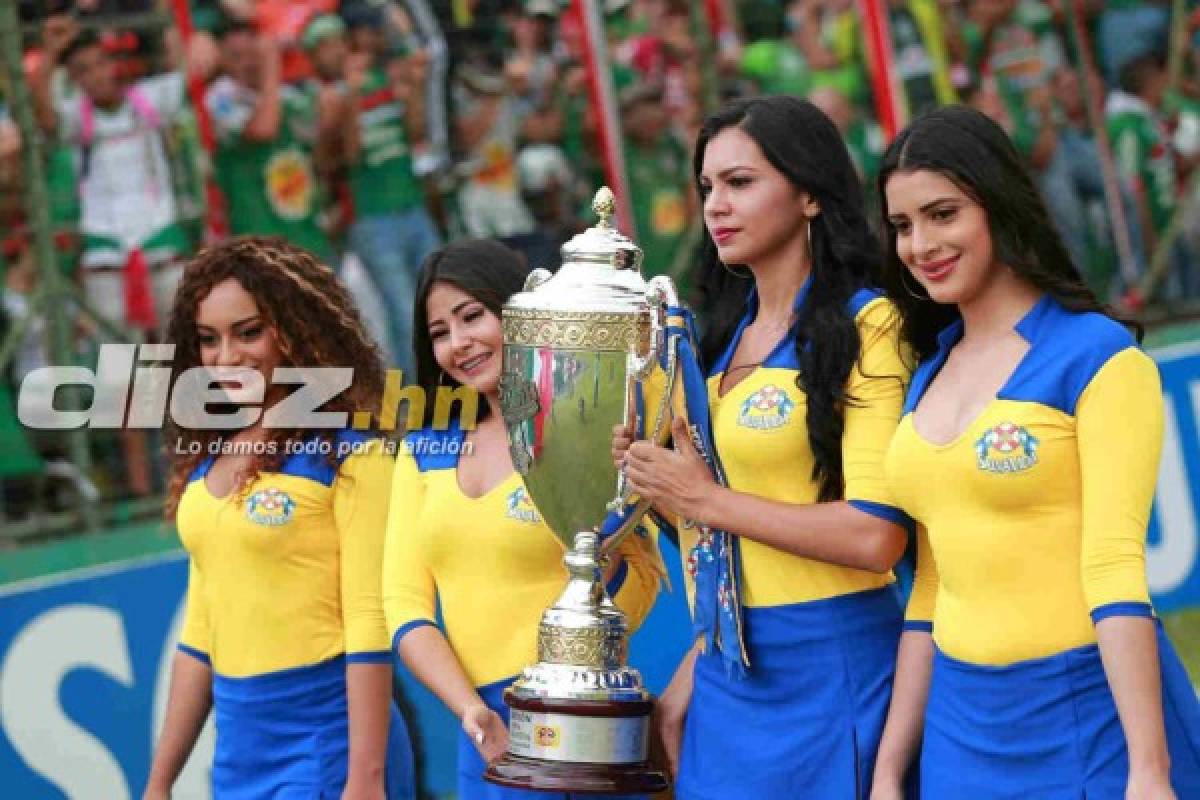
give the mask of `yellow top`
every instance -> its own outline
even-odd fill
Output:
[[[262,474],[243,492],[220,498],[210,492],[205,482],[212,458],[195,471],[182,497],[177,516],[178,531],[190,558],[185,620],[180,639],[181,649],[210,663],[215,672],[228,677],[244,677],[315,664],[345,653],[348,661],[391,662],[380,593],[384,525],[394,462],[378,440],[343,431],[331,445],[345,456],[335,468],[319,453],[289,455],[277,472]]]
[[[812,480],[813,456],[808,437],[805,394],[797,385],[798,365],[794,329],[772,352],[762,364],[721,398],[718,389],[744,327],[754,317],[754,301],[723,356],[711,367],[708,387],[716,447],[731,488],[785,503],[807,504],[816,503],[820,486]],[[847,389],[855,401],[847,405],[842,445],[846,500],[858,509],[904,526],[910,522],[896,509],[884,480],[881,461],[901,413],[908,372],[899,342],[899,319],[891,303],[870,290],[861,290],[850,302],[861,340],[861,354],[851,372]],[[894,575],[875,573],[803,558],[739,536],[742,571],[742,599],[746,607],[776,606],[818,600],[886,586],[894,581]],[[690,553],[696,542],[696,529],[680,528],[681,554]],[[797,308],[803,301],[807,285],[796,300]],[[694,588],[688,576],[689,598]]]
[[[422,431],[409,435],[397,460],[384,555],[384,608],[394,644],[416,626],[435,623],[439,615],[445,635],[473,685],[484,686],[513,676],[537,660],[536,640],[541,614],[557,600],[567,582],[563,545],[541,519],[518,474],[514,473],[480,498],[469,497],[459,489],[456,468],[463,441],[462,431]],[[617,605],[627,614],[631,632],[640,625],[655,601],[659,584],[656,534],[628,536],[618,549],[625,558],[608,587]]]
[[[1163,401],[1157,369],[1122,326],[1101,314],[1069,312],[1047,295],[1015,328],[1031,346],[994,401],[953,442],[938,446],[923,439],[913,427],[911,412],[903,418],[885,461],[889,482],[899,505],[919,522],[917,579],[906,615],[911,627],[931,629],[939,648],[953,657],[977,664],[1000,665],[1054,654],[1095,641],[1094,622],[1111,615],[1151,615],[1143,552],[1162,441]],[[938,353],[917,370],[905,411],[913,409],[961,335],[961,322],[942,334]]]

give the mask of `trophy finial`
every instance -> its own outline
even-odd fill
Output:
[[[592,204],[592,208],[599,218],[597,227],[602,228],[607,228],[611,227],[611,219],[615,212],[615,195],[609,187],[605,186],[599,189],[596,193]]]

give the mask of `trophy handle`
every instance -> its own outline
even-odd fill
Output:
[[[527,292],[532,291],[548,281],[553,277],[553,273],[547,269],[541,268],[535,268],[528,274],[524,283],[522,291]]]
[[[660,444],[665,442],[672,419],[672,400],[676,390],[678,367],[678,354],[674,339],[668,336],[666,330],[667,306],[678,306],[678,292],[669,276],[657,276],[648,283],[647,298],[653,307],[651,345],[646,355],[630,354],[631,379],[626,398],[626,421],[636,431],[636,409],[632,398],[634,381],[647,379],[652,373],[654,366],[665,349],[665,381],[652,428],[645,439]],[[639,498],[632,509],[625,514],[625,522],[604,542],[604,552],[611,552],[634,527],[648,509],[650,502]],[[624,470],[618,470],[616,495],[608,505],[609,511],[620,511],[628,504],[631,494]]]

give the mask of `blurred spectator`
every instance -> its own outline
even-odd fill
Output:
[[[421,50],[404,59],[386,59],[382,41],[358,32],[354,39],[366,48],[353,53],[345,62],[345,98],[341,116],[343,155],[348,167],[354,215],[349,237],[350,246],[359,257],[381,295],[388,320],[388,350],[407,377],[416,379],[411,351],[413,297],[417,270],[428,254],[440,245],[440,237],[427,209],[424,188],[413,167],[413,152],[425,139],[424,93],[426,60]],[[355,28],[372,27],[370,18],[358,17]]]
[[[690,167],[687,151],[671,133],[661,87],[652,83],[629,86],[621,95],[621,121],[626,135],[625,154],[637,242],[645,253],[643,270],[646,275],[670,274],[677,279],[685,270],[674,270],[683,236],[694,211],[690,186]],[[687,287],[681,287],[685,295]]]
[[[211,84],[204,100],[217,133],[216,175],[227,204],[231,233],[239,234],[279,235],[329,261],[331,250],[328,240],[318,223],[321,201],[312,154],[316,143],[317,110],[312,97],[282,82],[279,44],[273,36],[260,35],[247,25],[234,23],[220,35],[224,74]]]
[[[545,108],[552,99],[557,77],[557,66],[552,50],[551,32],[559,9],[555,0],[525,0],[519,13],[515,16],[511,28],[513,47],[505,64],[505,73],[518,103],[523,106],[522,113]]]
[[[575,233],[575,177],[562,150],[557,145],[545,143],[524,146],[518,157],[518,172],[522,199],[530,211],[534,221],[534,228],[530,233],[506,238],[506,243],[523,254],[530,266],[557,270],[561,263],[560,247]]]
[[[34,75],[34,97],[40,125],[73,147],[79,192],[83,249],[81,257],[83,287],[91,308],[105,318],[151,331],[163,324],[181,274],[180,257],[190,252],[192,245],[181,222],[165,131],[184,104],[184,77],[176,70],[144,79],[126,87],[117,80],[114,63],[93,32],[79,32],[72,17],[49,17],[44,28],[45,57]],[[76,90],[52,84],[55,65],[62,62]]]
[[[533,219],[521,199],[517,185],[516,156],[519,135],[523,121],[519,113],[519,105],[503,77],[482,63],[465,63],[458,70],[455,126],[464,158],[458,167],[464,180],[457,195],[461,217],[466,233],[473,237],[505,237],[529,233],[534,229]]]
[[[1133,60],[1149,54],[1166,52],[1168,45],[1167,39],[1170,22],[1170,0],[1107,0],[1102,5],[1103,10],[1099,15],[1097,26],[1097,43],[1106,79],[1113,84],[1119,83],[1122,69]]]
[[[1120,70],[1119,88],[1109,95],[1106,107],[1108,133],[1117,165],[1123,179],[1132,190],[1142,232],[1143,259],[1148,262],[1156,250],[1159,240],[1176,210],[1178,185],[1173,144],[1161,112],[1167,80],[1165,62],[1160,53],[1148,53],[1129,60]],[[1195,265],[1190,264],[1183,241],[1178,239],[1172,259],[1172,274],[1166,284],[1167,295],[1174,298],[1194,295],[1198,289]]]
[[[866,187],[873,187],[885,144],[884,135],[878,124],[864,115],[843,93],[833,86],[825,86],[813,90],[808,99],[828,116],[842,135],[856,170]],[[874,202],[875,191],[867,191],[865,195],[866,202]]]
[[[957,97],[950,77],[950,63],[942,17],[937,3],[932,0],[889,0],[888,8],[895,65],[902,85],[909,120],[937,106],[956,102]]]

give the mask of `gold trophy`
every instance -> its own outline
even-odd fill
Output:
[[[671,280],[663,276],[646,281],[641,274],[642,250],[610,225],[615,203],[611,190],[602,187],[592,204],[600,222],[562,246],[564,264],[556,274],[537,268],[503,310],[504,361],[500,398],[513,460],[539,512],[564,545],[569,581],[558,601],[542,615],[538,637],[538,663],[526,669],[504,695],[511,712],[509,751],[486,770],[485,779],[508,787],[563,792],[612,793],[652,793],[666,788],[667,779],[648,762],[649,716],[654,703],[637,670],[627,666],[628,633],[625,618],[607,594],[601,573],[609,551],[633,529],[649,504],[631,499],[611,459],[612,427],[621,422],[639,421],[638,385],[652,383],[661,400],[645,426],[646,436],[662,442],[669,430],[668,400],[674,383],[674,358],[664,351],[666,308],[679,302]],[[608,537],[602,547],[599,534],[607,518]]]

